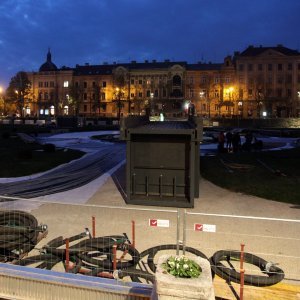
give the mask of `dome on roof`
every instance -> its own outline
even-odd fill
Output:
[[[49,48],[47,55],[47,59],[45,63],[40,66],[39,70],[40,72],[47,71],[53,71],[57,70],[57,66],[52,62],[51,57],[50,49]]]

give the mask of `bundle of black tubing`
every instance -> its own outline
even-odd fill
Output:
[[[84,268],[84,275],[95,276],[102,276],[98,274],[105,272],[113,273],[114,269],[114,261],[113,248],[116,247],[116,251],[120,251],[131,257],[126,260],[121,260],[116,262],[116,269],[121,270],[128,270],[135,267],[138,263],[140,259],[140,255],[136,248],[133,247],[127,237],[123,235],[107,236],[93,238],[89,236],[88,240],[87,237],[89,234],[86,230],[85,232],[64,239],[60,236],[52,240],[45,245],[41,254],[23,259],[15,260],[14,263],[19,265],[26,266],[33,264],[37,264],[36,267],[50,270],[58,263],[62,262],[65,268],[66,272],[73,273],[81,273]],[[70,246],[68,250],[68,254],[71,267],[67,267],[66,263],[67,255],[66,244],[68,240]],[[125,276],[129,276],[133,273],[129,271]],[[146,276],[146,272],[142,274]]]
[[[244,262],[254,265],[260,268],[263,274],[262,275],[244,274],[244,284],[248,285],[261,287],[274,285],[284,279],[284,274],[283,270],[271,263],[253,254],[245,252],[244,255]],[[210,259],[211,265],[212,270],[219,276],[229,282],[232,281],[232,282],[241,283],[241,276],[240,272],[236,271],[232,266],[228,267],[221,262],[226,260],[230,266],[230,259],[235,261],[240,260],[241,252],[233,250],[220,250],[215,253]]]
[[[33,249],[37,242],[37,239],[40,231],[37,220],[34,216],[29,213],[21,211],[13,210],[7,211],[0,211],[0,262],[4,262],[11,261],[15,259],[18,259],[21,254],[26,253]]]
[[[128,275],[133,281],[140,282],[142,278],[154,283],[154,274],[156,270],[155,257],[158,256],[160,251],[178,249],[183,250],[182,244],[178,247],[174,244],[162,245],[156,246],[139,253],[137,249],[132,246],[126,234],[122,235],[107,236],[92,238],[87,230],[84,232],[65,239],[60,236],[54,239],[43,247],[43,252],[39,255],[17,260],[13,263],[25,266],[35,264],[37,268],[42,268],[51,270],[56,264],[62,262],[67,272],[72,273],[82,273],[83,268],[85,270],[84,274],[90,276],[100,276],[104,272],[114,273],[113,258],[113,248],[130,255],[130,259],[116,262],[117,277],[122,278]],[[252,264],[260,268],[263,275],[244,274],[244,282],[247,285],[260,286],[268,286],[273,285],[284,279],[284,272],[279,268],[273,264],[255,255],[245,252],[244,255],[244,262]],[[210,259],[212,274],[212,278],[216,274],[225,280],[240,283],[241,279],[240,273],[236,271],[230,262],[231,259],[236,261],[240,259],[241,252],[233,250],[219,250]],[[202,252],[191,247],[184,247],[186,252],[208,259]],[[72,244],[69,248],[68,253],[72,267],[68,268],[66,264],[66,250],[65,246],[67,241]],[[143,258],[147,258],[147,264],[152,273],[144,271],[140,268],[140,263]],[[221,261],[228,261],[229,267],[225,266]]]

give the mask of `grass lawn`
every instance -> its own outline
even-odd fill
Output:
[[[45,171],[55,167],[59,165],[81,157],[84,153],[79,151],[69,150],[65,151],[57,149],[55,152],[47,152],[43,151],[43,146],[32,142],[28,144],[24,142],[18,137],[16,135],[12,135],[8,138],[4,138],[2,134],[0,137],[0,177],[16,177],[29,175]]]
[[[255,152],[249,152],[218,154],[217,156],[211,156],[201,157],[200,170],[201,176],[217,185],[230,190],[277,201],[296,204],[300,205],[300,147],[292,149],[277,151]]]

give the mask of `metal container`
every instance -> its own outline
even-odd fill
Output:
[[[126,118],[122,120],[121,129],[121,139],[126,140],[127,150],[126,183],[127,203],[132,204],[165,206],[180,207],[194,207],[194,198],[199,196],[199,144],[202,138],[202,119],[197,117],[191,117],[185,120],[170,121],[158,122],[160,121],[150,122],[146,117],[135,117]]]

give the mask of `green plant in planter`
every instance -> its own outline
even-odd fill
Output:
[[[198,278],[200,275],[202,270],[200,266],[194,261],[184,256],[176,257],[170,256],[166,262],[162,264],[162,267],[170,274],[176,277],[183,278]]]

